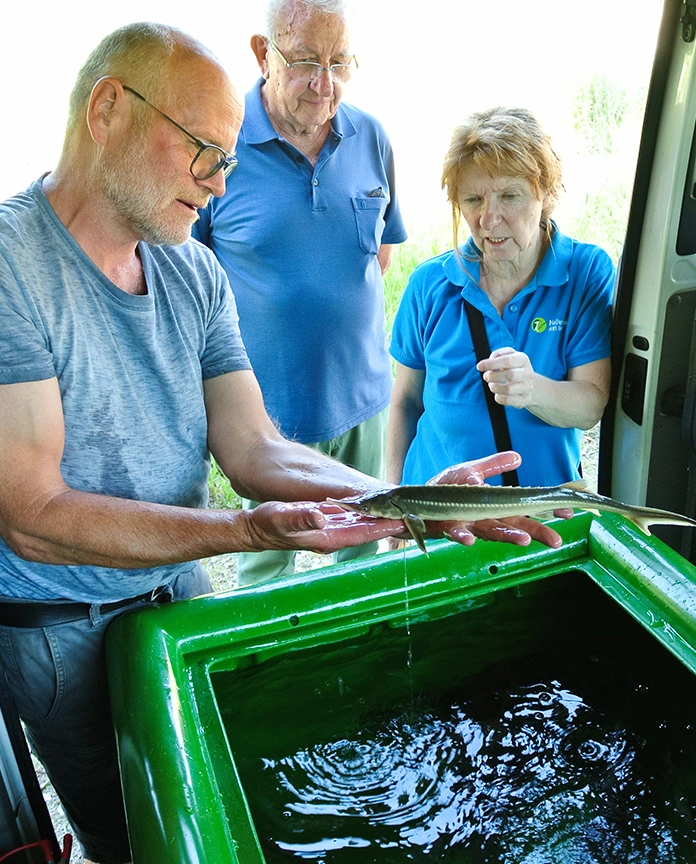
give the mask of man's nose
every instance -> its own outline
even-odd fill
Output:
[[[226,182],[223,170],[219,170],[209,178],[203,181],[199,180],[199,184],[207,188],[216,197],[220,197],[224,194],[226,187]]]
[[[333,76],[331,70],[325,68],[320,71],[316,78],[312,80],[311,85],[315,92],[322,96],[328,96],[332,95],[334,88]]]

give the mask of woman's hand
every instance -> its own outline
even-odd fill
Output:
[[[539,377],[535,372],[528,355],[511,347],[503,347],[492,352],[488,359],[480,361],[477,365],[477,370],[482,373],[484,380],[495,397],[496,402],[503,405],[516,408],[523,408],[536,403],[536,388]]]
[[[508,472],[518,467],[522,461],[520,454],[515,451],[502,451],[488,456],[456,464],[445,469],[427,481],[427,485],[449,484],[454,485],[483,485],[488,478]]]
[[[548,424],[563,428],[591,429],[600,420],[609,396],[611,369],[610,359],[606,358],[568,369],[566,379],[557,381],[535,372],[527,355],[510,347],[493,350],[489,358],[478,363],[476,368],[483,373],[483,378],[498,403],[513,408],[524,408]]]

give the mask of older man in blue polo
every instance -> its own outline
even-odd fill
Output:
[[[238,306],[243,340],[263,393],[266,409],[285,437],[307,444],[375,477],[382,477],[391,376],[385,331],[382,277],[390,263],[392,246],[407,239],[395,193],[392,149],[382,126],[370,115],[342,102],[344,91],[358,66],[350,42],[345,0],[271,0],[266,11],[266,36],[255,35],[250,42],[263,76],[246,97],[245,117],[238,143],[239,166],[224,195],[211,203],[194,228],[194,234],[214,251],[229,277]],[[237,576],[242,585],[293,572],[295,552],[272,551],[239,555]],[[376,551],[374,543],[337,553],[338,561]]]

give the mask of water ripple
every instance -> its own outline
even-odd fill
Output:
[[[324,861],[354,848],[418,850],[443,860],[458,848],[476,849],[491,843],[499,845],[500,860],[525,862],[595,862],[593,848],[614,848],[618,860],[640,861],[629,854],[642,848],[644,819],[656,817],[651,812],[629,820],[626,808],[640,814],[643,781],[632,775],[637,744],[624,729],[608,728],[605,719],[553,680],[498,695],[488,717],[475,718],[470,704],[453,705],[443,717],[413,711],[366,727],[353,737],[322,743],[264,764],[284,802],[274,809],[291,815],[275,832],[275,847],[305,859]]]

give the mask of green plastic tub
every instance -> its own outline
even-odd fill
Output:
[[[479,542],[469,549],[444,542],[431,544],[428,557],[415,550],[384,555],[263,585],[135,613],[119,619],[108,634],[108,663],[126,806],[135,864],[310,861],[388,864],[422,859],[469,864],[569,864],[599,862],[690,862],[696,840],[696,748],[691,724],[696,718],[696,569],[658,540],[645,538],[619,516],[582,514],[554,524],[565,540],[559,550]]]

